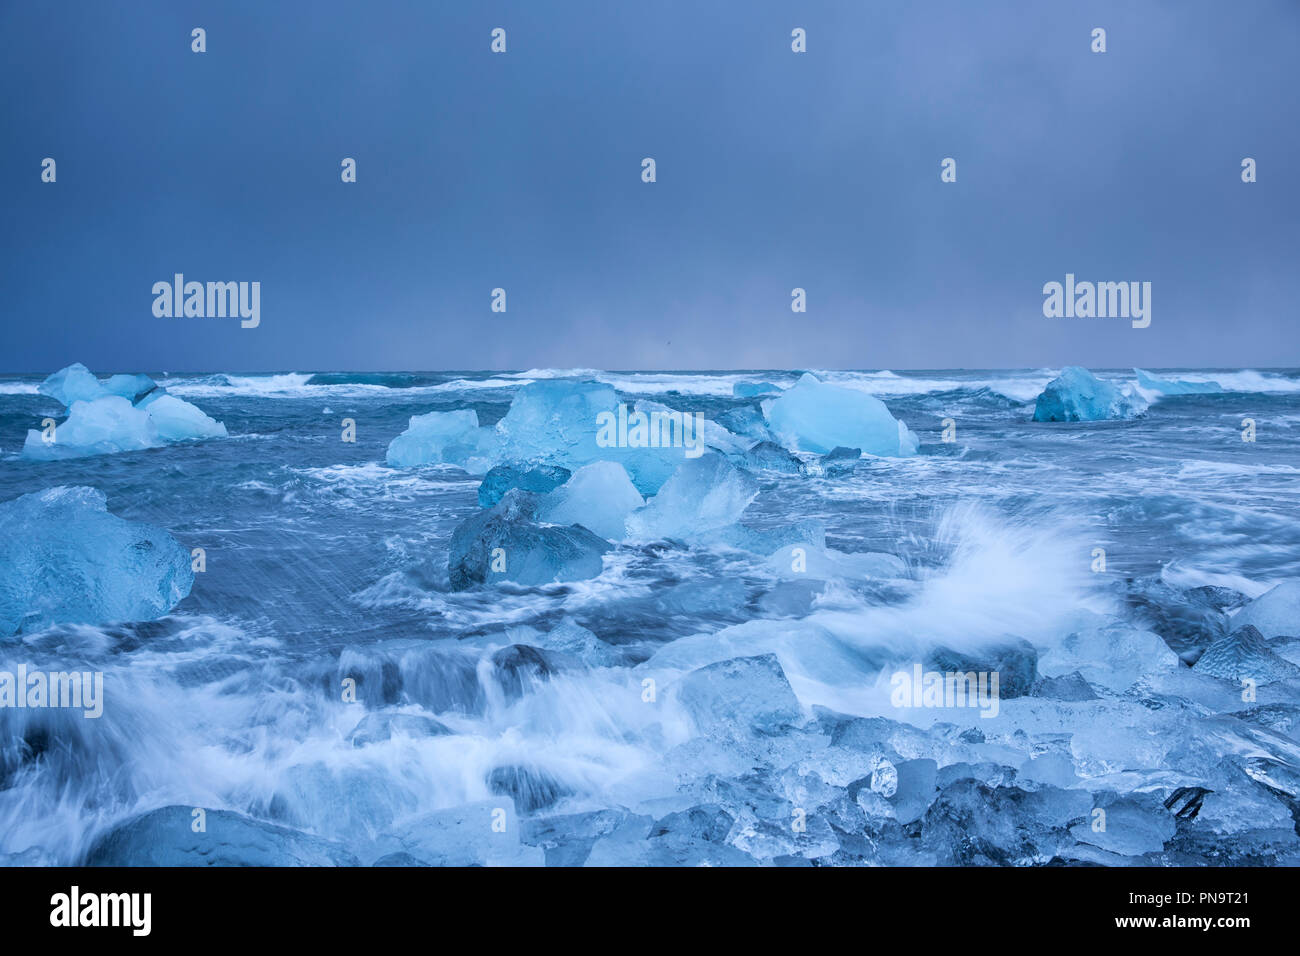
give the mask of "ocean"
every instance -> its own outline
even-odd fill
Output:
[[[147,862],[160,844],[160,809],[172,807],[178,845],[201,809],[209,832],[256,832],[259,862],[625,864],[1299,863],[1300,682],[1288,671],[1255,687],[1193,666],[1248,603],[1300,573],[1300,370],[1163,370],[1161,378],[1221,384],[1220,393],[1151,396],[1147,413],[1124,421],[1033,422],[1034,400],[1059,370],[814,371],[822,381],[877,397],[920,441],[915,456],[858,458],[789,472],[749,469],[758,489],[741,520],[771,551],[708,535],[612,542],[595,577],[534,585],[508,581],[453,590],[448,567],[453,531],[481,510],[477,476],[450,464],[390,467],[385,451],[416,414],[472,410],[484,428],[500,422],[520,388],[534,381],[602,382],[626,402],[652,402],[717,421],[771,399],[734,397],[737,383],[796,384],[794,371],[151,374],[161,387],[224,423],[230,437],[50,462],[19,457],[27,431],[66,413],[36,388],[44,376],[0,376],[0,502],[63,485],[100,489],[112,515],[165,528],[187,553],[201,547],[205,564],[187,596],[157,621],[59,624],[0,637],[0,667],[104,673],[103,716],[64,710],[0,709],[0,853],[11,863]],[[948,670],[1001,673],[997,709],[898,695],[899,676]],[[1267,634],[1269,661],[1300,664],[1294,643]],[[1132,384],[1133,370],[1100,370],[1102,380]],[[824,528],[824,541],[791,537],[788,528]]]

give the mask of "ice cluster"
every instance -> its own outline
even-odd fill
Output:
[[[194,579],[189,555],[168,532],[151,525],[127,521],[108,512],[105,494],[89,487],[57,487],[0,503],[0,634],[32,631],[58,623],[93,623],[153,620],[165,614],[189,594]]]
[[[102,384],[84,365],[77,363],[49,376],[37,389],[68,408],[68,417],[49,432],[29,429],[21,454],[24,459],[55,460],[154,448],[168,443],[228,436],[226,428],[193,405],[167,393],[145,375],[115,375]]]
[[[1079,367],[1066,367],[1057,378],[1050,381],[1036,401],[1033,420],[1041,422],[1085,422],[1136,418],[1147,411],[1147,402],[1129,386],[1118,388],[1097,378],[1086,369]]]

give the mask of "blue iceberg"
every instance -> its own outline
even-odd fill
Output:
[[[388,464],[395,467],[410,467],[428,464],[450,464],[458,466],[471,474],[486,474],[491,467],[497,451],[498,441],[493,430],[480,428],[476,411],[470,409],[448,412],[433,412],[410,417],[407,430],[389,442],[386,457]]]
[[[462,590],[481,584],[508,581],[530,586],[597,577],[603,568],[603,555],[611,548],[607,542],[582,526],[546,526],[537,521],[538,497],[513,488],[491,509],[474,515],[456,527],[452,535],[449,556],[449,576],[452,590]]]
[[[544,497],[539,508],[539,517],[547,523],[563,525],[572,524],[580,525],[609,540],[621,540],[626,533],[625,523],[629,514],[644,505],[644,500],[620,464],[599,460],[577,470],[567,482]]]
[[[782,387],[769,382],[759,382],[755,383],[745,382],[738,382],[733,385],[733,395],[737,398],[750,398],[769,395],[776,395],[782,392]]]
[[[150,525],[128,521],[108,513],[105,494],[90,487],[60,487],[29,494],[0,505],[0,634],[34,631],[57,623],[96,623],[153,620],[167,613],[189,593],[194,582],[189,555],[168,532]]]
[[[1147,402],[1129,388],[1121,389],[1099,379],[1086,369],[1079,367],[1066,367],[1058,377],[1050,382],[1037,398],[1033,420],[1041,422],[1079,422],[1130,419],[1146,413]]]
[[[872,396],[856,390],[823,383],[810,373],[805,373],[796,385],[775,399],[764,402],[765,415],[772,430],[790,447],[796,450],[825,454],[839,447],[858,448],[871,455],[897,457],[914,455],[920,446],[918,440],[905,424],[892,416],[883,402]]]
[[[114,375],[105,383],[100,383],[86,367],[78,363],[52,374],[39,387],[39,391],[65,404],[69,411],[68,418],[54,428],[52,434],[29,429],[20,457],[32,460],[55,460],[154,448],[173,442],[228,437],[224,424],[211,418],[195,406],[167,393],[145,375]]]
[[[553,490],[566,482],[572,475],[569,469],[555,466],[539,465],[532,467],[520,464],[494,465],[484,476],[478,491],[479,507],[490,508],[496,505],[508,490],[516,487],[531,492],[543,494]]]
[[[1300,637],[1300,581],[1283,581],[1256,598],[1234,615],[1231,620],[1231,625],[1235,629],[1250,625],[1256,628],[1265,639],[1272,640],[1282,637]]]
[[[626,526],[629,536],[637,540],[673,538],[686,540],[708,535],[734,525],[759,491],[757,482],[748,473],[738,469],[720,454],[712,451],[697,459],[684,462],[645,505],[627,516]]]
[[[1134,368],[1140,388],[1167,395],[1202,394],[1219,393],[1223,391],[1222,386],[1215,381],[1201,382],[1159,379],[1141,368]]]

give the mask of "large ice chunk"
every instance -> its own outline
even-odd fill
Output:
[[[644,500],[633,484],[622,466],[614,462],[602,461],[583,466],[563,485],[546,496],[541,503],[538,514],[542,521],[558,525],[578,524],[607,539],[620,540],[624,537],[627,515],[644,505]]]
[[[207,810],[205,830],[196,833],[193,826],[193,809],[188,806],[167,806],[142,815],[118,825],[101,836],[89,850],[85,863],[90,866],[138,866],[167,867],[190,866],[357,866],[359,861],[340,844],[292,829],[256,820],[238,813],[216,809]]]
[[[645,506],[628,515],[626,526],[629,536],[637,540],[653,540],[661,538],[691,539],[717,531],[734,524],[758,493],[758,484],[752,476],[736,468],[721,454],[710,452],[697,459],[683,462]]]
[[[138,403],[141,398],[148,395],[158,388],[157,384],[148,376],[141,374],[115,374],[102,384],[103,392],[126,398],[134,403]]]
[[[108,393],[86,366],[80,363],[75,363],[50,375],[37,387],[40,393],[51,397],[67,408],[77,401],[92,401]]]
[[[164,530],[147,524],[131,522],[108,513],[104,493],[90,487],[56,487],[0,504],[0,635],[35,630],[56,623],[91,623],[150,620],[165,614],[190,593],[193,580],[189,554]]]
[[[810,373],[805,373],[796,385],[775,399],[764,402],[764,411],[771,428],[787,445],[798,450],[823,454],[839,447],[854,447],[877,456],[910,456],[917,452],[920,443],[906,425],[892,416],[882,401],[861,391],[823,383]]]
[[[138,405],[119,395],[106,394],[91,401],[74,401],[66,420],[55,427],[53,442],[46,441],[44,432],[29,429],[21,457],[38,460],[48,460],[106,454],[157,447],[166,443],[228,436],[226,428],[193,405],[170,395],[153,391]]]
[[[449,578],[453,590],[462,590],[480,584],[507,580],[530,586],[591,578],[600,574],[603,566],[603,554],[610,549],[606,541],[582,526],[544,526],[536,521],[538,498],[517,489],[511,489],[493,509],[473,515],[454,530],[449,553]]]
[[[520,464],[503,464],[493,466],[484,476],[478,491],[479,507],[490,508],[496,505],[507,491],[517,487],[529,492],[543,493],[550,492],[568,480],[572,474],[569,469],[557,466],[539,465],[532,467]]]
[[[389,442],[386,457],[388,464],[395,467],[407,467],[440,463],[458,465],[471,474],[485,474],[491,468],[498,443],[496,434],[492,430],[480,428],[476,411],[470,409],[445,412],[436,411],[410,417],[407,430]]]
[[[1140,368],[1134,368],[1140,388],[1168,395],[1199,394],[1218,393],[1224,391],[1219,383],[1213,381],[1201,382],[1161,379]]]
[[[74,401],[67,419],[54,428],[54,441],[46,441],[44,431],[28,430],[21,457],[36,460],[50,460],[130,451],[156,447],[162,444],[157,427],[147,410],[133,406],[128,399],[113,395],[107,395],[96,399]]]
[[[1231,626],[1235,629],[1248,625],[1254,626],[1267,639],[1271,640],[1283,636],[1300,637],[1300,581],[1286,581],[1277,585],[1254,600],[1238,612],[1231,620]]]
[[[144,408],[156,431],[157,437],[165,442],[175,442],[213,438],[227,437],[227,430],[223,423],[215,420],[192,404],[167,393],[155,397],[151,395],[137,407]]]
[[[1248,624],[1238,628],[1230,635],[1210,645],[1196,662],[1194,669],[1212,676],[1233,681],[1249,678],[1259,684],[1300,677],[1300,667],[1274,653],[1268,646],[1260,632],[1253,626]]]
[[[1134,418],[1144,413],[1148,407],[1146,401],[1127,386],[1121,389],[1099,379],[1082,367],[1066,367],[1057,378],[1052,380],[1037,398],[1033,420],[1043,422],[1070,422],[1097,421]]]

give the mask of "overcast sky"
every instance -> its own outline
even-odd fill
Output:
[[[514,2],[96,2],[0,4],[0,369],[45,372],[79,360],[100,371],[614,368],[913,368],[1059,366],[1300,366],[1297,284],[1300,260],[1300,4],[1294,0],[1061,2],[850,0],[839,2],[558,0]],[[1044,318],[1042,286],[1069,273],[1081,280],[1151,282],[1151,327],[1136,330],[1124,319]],[[180,271],[188,280],[261,282],[261,326],[243,330],[237,319],[154,317],[152,286]],[[342,158],[357,159],[357,183],[340,181]],[[940,161],[955,158],[957,182],[940,182]],[[1242,158],[1256,159],[1258,182],[1242,183]],[[490,52],[494,27],[506,29],[507,53]],[[655,158],[658,182],[642,183],[642,158]],[[790,311],[793,288],[806,289],[807,313]],[[489,310],[494,287],[506,289],[507,312]],[[206,29],[206,53],[191,52],[192,28]],[[791,52],[793,28],[806,29],[807,53]],[[1106,53],[1091,52],[1093,28],[1106,29]],[[57,160],[55,183],[40,181],[44,157]]]

